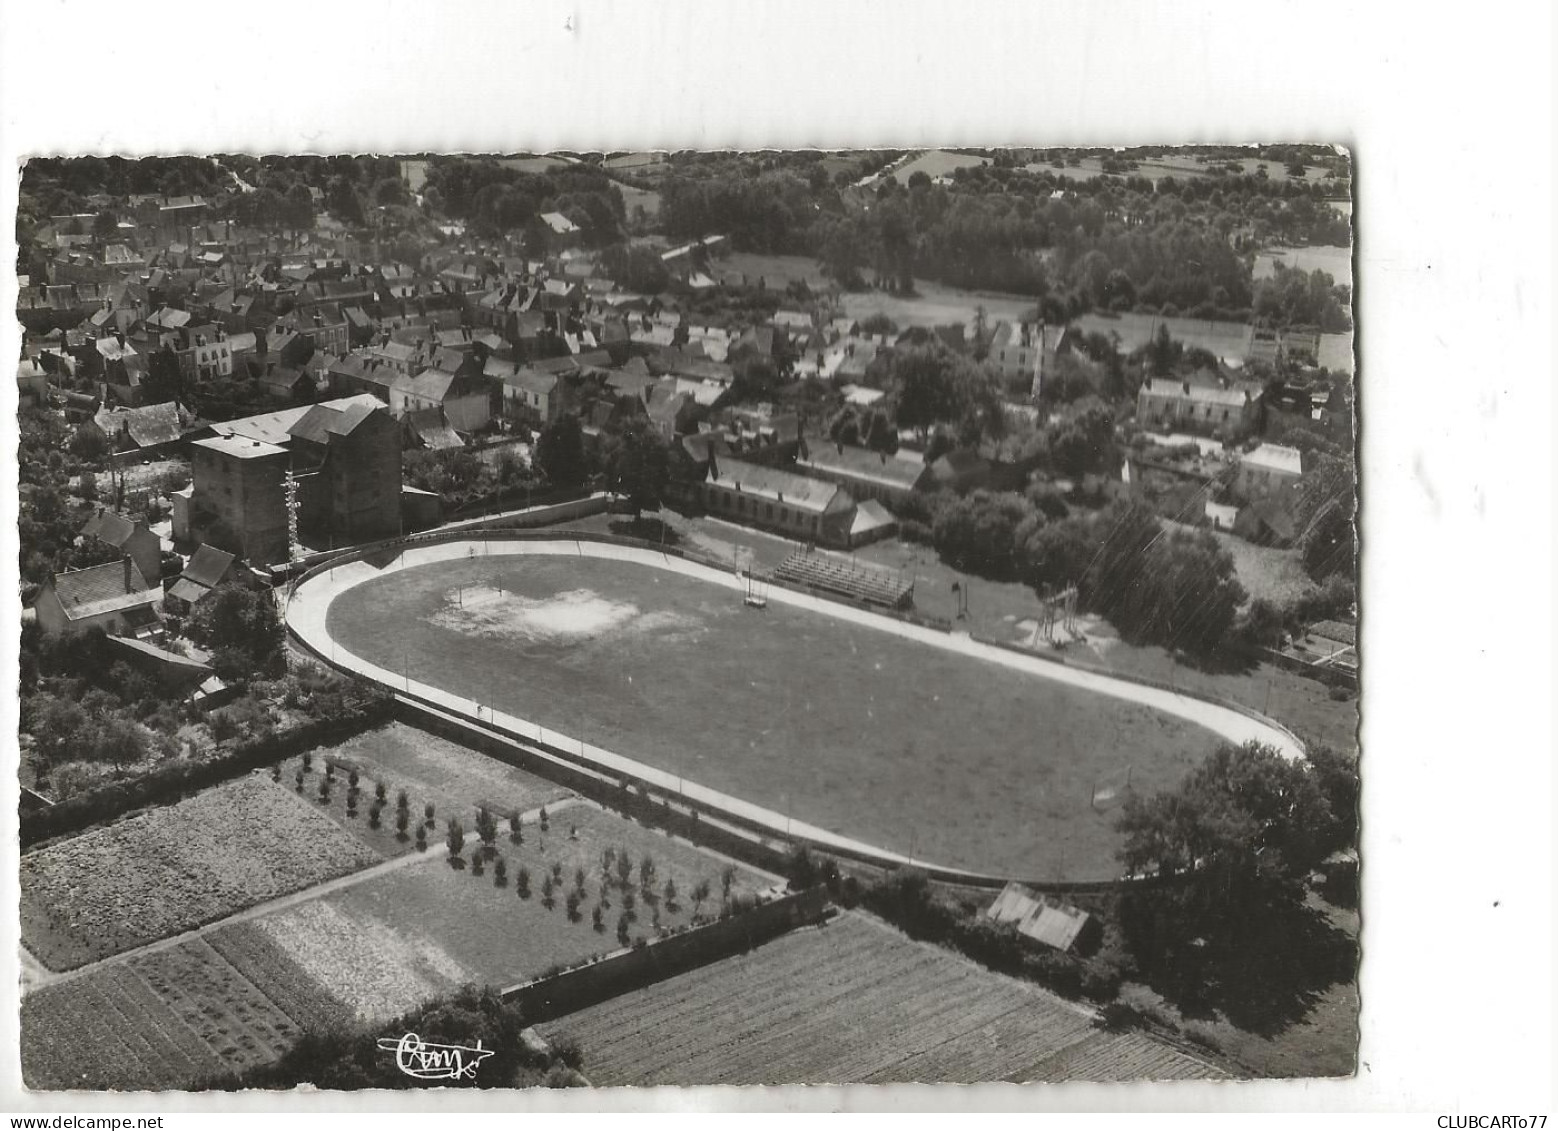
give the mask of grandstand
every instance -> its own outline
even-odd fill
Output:
[[[898,572],[865,565],[812,550],[796,550],[773,571],[776,579],[806,586],[893,609],[903,609],[911,606],[913,598],[913,580],[906,581]]]

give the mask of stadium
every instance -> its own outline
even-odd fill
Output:
[[[290,595],[286,619],[295,639],[329,662],[416,699],[681,798],[706,811],[731,813],[781,834],[892,863],[907,861],[975,876],[1092,883],[1117,877],[1115,816],[1126,795],[1172,785],[1218,742],[1259,739],[1296,755],[1299,744],[1283,729],[1246,711],[1060,664],[929,625],[899,611],[906,594],[882,578],[855,578],[821,562],[798,562],[760,583],[722,566],[620,539],[551,534],[505,537],[440,537],[349,556],[307,574]]]

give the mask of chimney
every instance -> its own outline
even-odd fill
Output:
[[[132,559],[127,556],[122,560],[123,570],[123,591],[127,593],[131,592],[132,580]]]

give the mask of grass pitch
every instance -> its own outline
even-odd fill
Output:
[[[388,669],[409,667],[411,679],[494,704],[497,708],[802,820],[930,862],[1027,876],[1093,879],[1115,875],[1114,811],[1090,803],[1097,784],[1129,780],[1139,792],[1172,784],[1217,743],[1211,731],[1140,707],[783,605],[745,609],[737,595],[698,580],[632,564],[595,559],[527,557],[465,559],[386,573],[340,596],[330,610],[329,630],[344,647]]]

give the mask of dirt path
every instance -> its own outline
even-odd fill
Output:
[[[226,927],[270,915],[369,881],[391,872],[439,859],[439,855],[412,851],[350,874],[255,905],[197,928],[106,957],[67,971],[50,971],[25,949],[21,948],[24,994],[48,985],[72,981],[109,965],[171,948]],[[523,819],[537,823],[541,808],[547,808],[549,816],[568,808],[583,804],[583,798],[571,797],[525,812]]]

